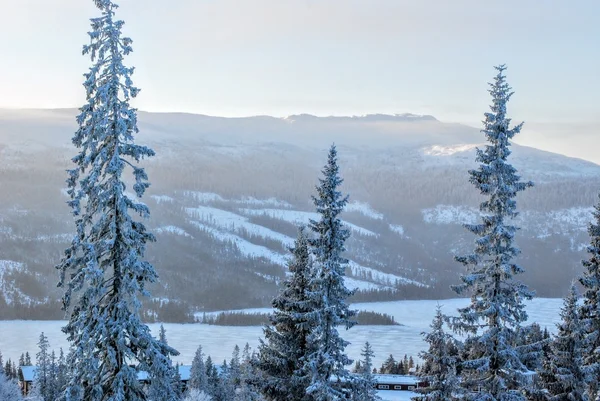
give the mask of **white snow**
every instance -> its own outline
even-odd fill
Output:
[[[393,391],[381,390],[376,393],[381,397],[381,401],[411,401],[412,397],[419,395],[417,393],[410,391]]]
[[[190,222],[200,229],[210,234],[219,241],[226,242],[233,242],[237,247],[243,256],[254,258],[264,258],[268,259],[274,263],[285,267],[287,263],[287,257],[271,250],[263,246],[254,244],[238,236],[195,221]]]
[[[207,203],[217,201],[224,201],[226,200],[219,195],[215,193],[208,192],[186,191],[185,190],[184,195],[185,196],[190,197],[194,199],[196,201],[202,203]]]
[[[186,237],[190,237],[192,236],[183,229],[179,227],[171,225],[167,225],[169,226],[164,226],[154,229],[154,233],[160,234],[167,233]]]
[[[353,201],[347,204],[345,208],[345,212],[357,212],[362,214],[365,216],[375,220],[381,220],[385,217],[383,214],[376,211],[366,202]]]
[[[426,287],[426,285],[422,283],[400,276],[388,273],[381,272],[372,268],[363,266],[353,261],[349,261],[348,264],[353,276],[367,278],[375,282],[388,286],[394,286],[397,284],[410,284],[422,287]]]
[[[152,197],[156,202],[157,204],[166,203],[172,203],[174,202],[174,198],[171,197],[166,195],[151,195],[151,199]]]
[[[241,200],[234,202],[248,205],[261,206],[270,206],[280,208],[290,208],[293,206],[287,202],[279,200],[276,198],[272,197],[265,199],[258,199],[250,196],[246,196],[241,198]]]
[[[458,153],[467,152],[477,147],[477,144],[461,144],[459,145],[446,146],[436,145],[431,146],[423,149],[423,154],[429,156],[450,156],[454,155]]]
[[[186,211],[189,216],[200,221],[222,229],[237,233],[244,232],[248,234],[276,240],[285,245],[291,246],[293,243],[293,239],[280,233],[256,224],[250,223],[248,218],[231,212],[216,208],[205,206],[199,206],[194,208],[187,208]]]
[[[405,230],[403,226],[402,225],[398,225],[390,224],[389,226],[390,230],[396,233],[401,236],[404,236],[405,234]]]
[[[430,224],[438,224],[442,225],[447,224],[474,224],[478,222],[479,213],[476,209],[463,206],[445,205],[439,205],[434,208],[423,209],[422,212],[424,222]]]
[[[318,220],[320,216],[314,212],[309,212],[294,210],[270,209],[240,209],[241,212],[247,215],[265,215],[277,219],[299,225],[300,224],[307,225],[311,219],[314,220]],[[343,224],[356,233],[366,236],[379,236],[372,231],[345,221],[343,221]]]
[[[374,366],[379,367],[390,353],[397,357],[406,354],[416,357],[426,344],[422,340],[421,332],[428,330],[438,302],[443,306],[443,312],[447,314],[455,314],[457,308],[468,305],[469,299],[450,299],[439,301],[432,300],[367,303],[352,304],[351,309],[368,310],[392,315],[401,326],[356,326],[347,331],[340,329],[342,337],[351,343],[347,349],[349,356],[356,359],[360,357],[361,348],[367,340],[372,344],[375,353]],[[215,360],[230,359],[234,345],[242,346],[247,342],[253,347],[258,346],[258,339],[262,334],[262,327],[234,327],[212,326],[197,324],[164,324],[170,344],[182,354],[173,361],[189,365],[199,344]],[[35,353],[40,332],[44,332],[48,337],[52,348],[56,350],[61,347],[67,351],[68,347],[66,339],[60,328],[66,323],[63,321],[0,321],[0,348],[5,359],[18,360],[20,354],[26,351]],[[530,317],[529,322],[536,322],[554,332],[556,323],[560,320],[559,313],[563,299],[549,299],[537,298],[527,304],[527,310]],[[158,331],[160,324],[150,324],[154,332]]]

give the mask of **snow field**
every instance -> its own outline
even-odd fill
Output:
[[[469,303],[469,299],[451,299],[447,300],[396,301],[392,302],[362,303],[350,305],[352,309],[373,311],[392,315],[401,326],[356,326],[347,331],[343,327],[339,328],[342,337],[351,343],[346,349],[351,358],[360,359],[360,351],[366,341],[370,341],[375,353],[374,366],[379,367],[390,354],[399,357],[405,354],[415,357],[425,348],[421,333],[428,330],[438,302],[443,306],[443,313],[453,315],[458,307],[464,307]],[[262,335],[262,326],[244,327],[214,326],[199,324],[164,324],[170,344],[181,353],[174,360],[183,364],[190,364],[198,345],[203,345],[204,352],[220,363],[225,359],[229,360],[233,349],[236,344],[242,347],[247,342],[255,349],[258,344],[258,340]],[[52,349],[58,350],[61,346],[65,351],[69,348],[66,338],[60,330],[65,321],[0,321],[0,348],[4,359],[18,360],[20,354],[27,351],[34,355],[37,351],[37,344],[41,331],[48,337]],[[536,322],[553,332],[558,321],[562,299],[537,298],[526,304],[530,322]],[[158,334],[159,324],[149,324],[154,334]],[[257,312],[269,309],[245,310]]]

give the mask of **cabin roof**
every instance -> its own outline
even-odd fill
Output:
[[[415,376],[400,375],[386,374],[373,374],[374,378],[377,383],[385,384],[406,385],[415,385],[420,382],[419,377]]]
[[[35,372],[37,371],[37,366],[21,366],[20,368],[22,373],[22,377],[24,382],[31,382],[33,381],[35,376]]]

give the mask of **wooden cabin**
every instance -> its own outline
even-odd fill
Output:
[[[419,388],[427,387],[428,383],[416,376],[385,374],[373,374],[376,384],[376,388],[379,390],[402,391],[414,391]]]

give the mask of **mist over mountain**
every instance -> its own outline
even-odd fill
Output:
[[[471,250],[474,238],[460,225],[476,221],[480,196],[468,180],[468,169],[476,167],[474,150],[485,140],[477,128],[440,122],[433,117],[407,114],[352,117],[319,117],[311,116],[224,118],[178,113],[140,113],[138,143],[152,147],[158,156],[144,161],[152,185],[142,201],[150,205],[151,217],[147,224],[157,237],[157,242],[148,246],[147,258],[154,264],[162,280],[150,290],[154,298],[147,303],[156,318],[180,319],[185,311],[267,306],[285,275],[286,247],[292,243],[298,225],[307,223],[313,212],[311,200],[330,143],[337,143],[344,191],[350,194],[350,204],[343,217],[352,232],[347,254],[350,261],[348,285],[360,288],[356,300],[450,297],[449,285],[456,283],[463,268],[452,256]],[[73,236],[74,226],[66,196],[66,172],[76,151],[69,141],[76,129],[74,109],[51,110],[0,110],[0,317],[57,317],[61,291],[55,287],[59,276],[54,267]],[[573,278],[579,274],[587,240],[586,230],[600,185],[600,165],[514,144],[511,160],[524,180],[533,180],[536,185],[518,197],[520,231],[516,241],[522,252],[519,262],[527,269],[522,278],[541,296],[563,296]]]

